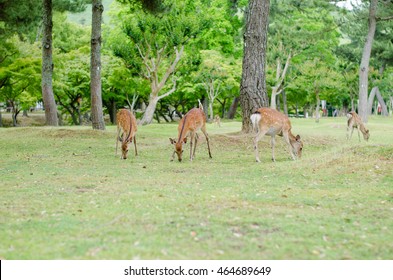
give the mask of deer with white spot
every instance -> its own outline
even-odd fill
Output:
[[[303,145],[299,135],[294,136],[291,131],[291,124],[287,116],[280,112],[274,109],[268,108],[259,108],[256,112],[251,115],[251,121],[254,127],[257,131],[254,141],[254,147],[256,159],[257,162],[260,162],[259,155],[258,147],[258,143],[262,138],[266,134],[271,136],[272,157],[272,161],[275,161],[274,149],[275,145],[275,135],[283,136],[285,141],[289,148],[290,154],[294,160],[301,157],[302,153]]]
[[[365,140],[368,141],[368,140],[370,136],[369,130],[365,127],[361,119],[356,113],[356,112],[353,111],[347,114],[348,121],[347,122],[347,140],[350,140],[352,136],[354,128],[357,128],[359,141],[360,143],[360,134],[359,130],[361,131]]]

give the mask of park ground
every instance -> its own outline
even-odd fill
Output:
[[[264,137],[260,144],[261,163],[256,163],[252,143],[253,136],[240,134],[241,122],[223,122],[221,127],[208,123],[213,159],[209,159],[205,140],[201,132],[194,161],[170,162],[173,149],[168,138],[177,136],[177,124],[154,124],[138,128],[137,140],[139,156],[135,157],[131,148],[129,160],[122,160],[115,154],[115,126],[107,126],[106,131],[94,131],[89,127],[34,127],[0,128],[0,259],[392,259],[393,253],[393,118],[371,117],[367,125],[371,134],[369,142],[359,141],[356,130],[351,141],[346,141],[346,118],[321,118],[319,125],[312,119],[291,119],[294,133],[300,134],[304,142],[303,157],[293,162],[281,137],[276,140],[276,163],[271,162],[270,138]],[[189,145],[185,146],[185,155],[189,154]]]

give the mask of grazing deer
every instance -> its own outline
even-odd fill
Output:
[[[221,127],[221,120],[219,116],[220,115],[216,115],[213,122],[215,122],[213,123],[219,127]]]
[[[356,113],[356,112],[353,111],[347,114],[348,121],[347,122],[347,140],[351,139],[354,128],[357,128],[359,141],[360,143],[360,134],[359,130],[361,131],[365,140],[368,141],[368,140],[370,136],[369,131],[364,125],[361,119]]]
[[[127,159],[128,155],[129,145],[133,140],[134,142],[135,152],[135,156],[137,156],[136,138],[135,137],[137,130],[137,124],[136,119],[132,112],[126,109],[120,109],[116,115],[117,121],[117,127],[116,148],[115,155],[117,155],[118,140],[123,144],[121,146],[122,150],[122,154],[121,159]],[[121,130],[122,132],[121,137],[120,134]]]
[[[183,161],[182,160],[183,148],[183,143],[186,144],[188,135],[190,135],[191,140],[190,143],[190,161],[192,161],[195,155],[196,146],[198,137],[196,133],[199,129],[202,131],[206,138],[209,156],[212,159],[209,143],[209,138],[206,129],[206,117],[203,110],[203,108],[200,104],[200,107],[191,109],[181,120],[178,127],[178,140],[176,141],[175,139],[169,138],[171,143],[175,145],[175,149],[172,155],[172,161],[174,160],[174,156],[176,152],[179,162]],[[194,151],[193,148],[193,142],[194,144]]]
[[[278,111],[274,109],[268,108],[260,108],[250,117],[254,128],[257,130],[257,134],[254,140],[254,148],[257,162],[260,162],[259,155],[258,147],[258,143],[262,138],[266,134],[271,136],[272,156],[272,161],[275,161],[274,151],[275,141],[275,135],[283,136],[285,140],[288,145],[291,155],[294,160],[301,157],[303,146],[302,142],[299,135],[294,136],[291,131],[291,124],[287,116]]]

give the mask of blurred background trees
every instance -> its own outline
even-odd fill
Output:
[[[244,17],[249,3],[245,0],[152,1],[124,0],[103,0],[104,10],[102,24],[101,73],[102,101],[106,121],[114,123],[116,110],[134,102],[135,115],[145,124],[154,121],[175,121],[198,103],[198,98],[204,104],[208,118],[218,115],[222,118],[241,118],[241,111],[239,99],[242,73]],[[343,7],[348,1],[323,1],[271,0],[270,5],[265,68],[268,105],[294,116],[313,116],[318,120],[321,116],[339,114],[358,109],[360,64],[368,29],[370,1],[358,1]],[[41,4],[25,0],[20,1],[0,0],[0,104],[3,112],[11,111],[15,126],[22,111],[27,112],[42,101],[41,85],[42,19]],[[61,123],[77,125],[91,123],[90,71],[91,1],[53,0],[53,92]],[[393,2],[378,0],[376,15],[376,27],[370,54],[367,91],[367,113],[392,112],[393,54]],[[385,103],[386,111],[382,111],[380,104]]]

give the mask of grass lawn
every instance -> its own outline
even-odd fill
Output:
[[[210,123],[207,128],[210,134],[213,159],[209,160],[205,140],[201,132],[194,161],[169,162],[173,149],[168,138],[177,136],[177,124],[154,124],[138,128],[137,140],[139,156],[134,158],[132,146],[128,161],[114,156],[116,127],[110,126],[104,131],[94,131],[88,127],[62,127],[58,128],[36,127],[0,128],[0,259],[393,259],[393,118],[372,117],[367,125],[371,135],[369,142],[358,141],[356,130],[351,141],[346,140],[346,118],[322,119],[318,125],[313,119],[291,119],[294,134],[300,134],[304,142],[303,157],[297,161],[292,161],[282,138],[277,138],[275,163],[271,162],[270,137],[264,137],[260,144],[260,164],[256,163],[252,143],[252,135],[241,135],[239,122],[224,122],[220,128]],[[189,155],[189,144],[185,148],[185,155]]]

